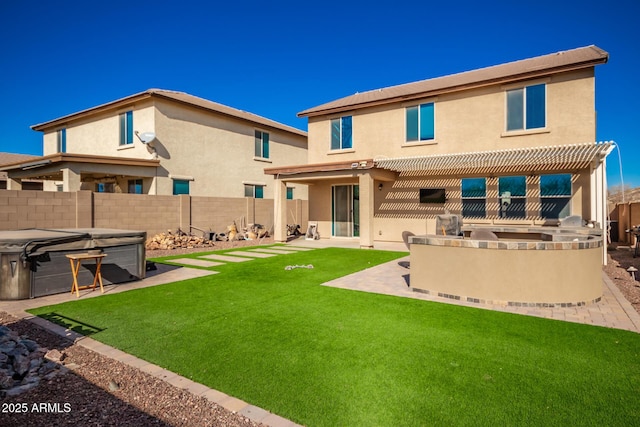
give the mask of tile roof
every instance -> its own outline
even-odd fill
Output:
[[[22,154],[2,152],[0,152],[0,165],[5,165],[24,161],[28,161],[36,158],[40,156]]]
[[[20,154],[14,153],[0,152],[0,166],[14,163],[19,162],[28,161],[37,158],[39,156]],[[7,173],[3,171],[0,171],[0,181],[3,181],[7,179]]]
[[[188,105],[239,119],[248,121],[258,125],[267,127],[307,137],[307,132],[252,113],[237,109],[183,92],[158,89],[147,89],[149,90],[135,94],[104,104],[87,109],[46,122],[31,126],[32,129],[38,131],[44,131],[50,128],[61,125],[72,120],[92,115],[96,113],[118,108],[122,108],[123,106],[146,98],[155,97],[161,98]]]
[[[569,50],[470,71],[425,80],[358,93],[302,111],[297,116],[302,117],[314,116],[384,104],[473,88],[490,84],[496,84],[553,74],[559,72],[584,68],[607,62],[609,54],[595,45]]]

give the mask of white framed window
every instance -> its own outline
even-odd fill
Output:
[[[571,215],[571,201],[572,189],[571,174],[551,174],[547,175],[540,175],[540,189],[541,217],[545,219],[560,219]]]
[[[133,144],[134,140],[133,138],[134,134],[133,125],[133,111],[127,111],[119,115],[120,133],[119,145],[122,146]]]
[[[463,218],[486,218],[486,178],[464,178],[461,180],[462,200],[462,214]]]
[[[269,133],[257,130],[255,130],[255,156],[261,158],[268,159],[270,155],[269,144],[270,144],[269,139]]]
[[[62,128],[57,131],[57,145],[56,149],[58,153],[66,153],[66,128]]]
[[[352,133],[352,116],[344,116],[344,117],[333,119],[331,121],[331,150],[341,150],[353,148]]]
[[[509,90],[506,91],[506,131],[513,131],[546,128],[546,83],[533,85]]]
[[[406,108],[406,142],[422,141],[426,141],[435,139],[435,104],[432,102]]]
[[[245,197],[260,199],[264,198],[264,185],[246,184],[244,184],[244,189]]]
[[[526,176],[506,176],[504,177],[498,177],[498,191],[500,206],[499,213],[501,218],[519,218],[521,219],[526,217]]]

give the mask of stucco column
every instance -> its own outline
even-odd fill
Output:
[[[286,193],[286,183],[277,177],[274,181],[275,188],[274,189],[274,241],[279,242],[287,242],[287,237],[286,229],[287,215],[286,208],[287,204]]]
[[[359,202],[360,212],[360,216],[359,220],[360,226],[360,247],[365,248],[372,248],[374,244],[374,228],[373,224],[375,188],[373,177],[368,173],[364,173],[359,176],[359,194],[360,198]]]
[[[70,168],[62,168],[63,182],[63,192],[73,192],[81,190],[81,178],[80,174]]]
[[[7,190],[22,190],[22,180],[20,179],[16,179],[8,177],[7,180]]]

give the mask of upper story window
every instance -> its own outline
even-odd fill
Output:
[[[500,218],[526,218],[526,176],[507,176],[507,177],[498,177],[498,191],[500,206]]]
[[[262,185],[246,184],[244,185],[245,193],[245,197],[261,199],[264,197],[264,186]]]
[[[486,178],[463,178],[461,183],[462,197],[462,215],[466,218],[486,218]]]
[[[340,118],[331,120],[331,150],[349,149],[353,147],[352,138],[352,116],[345,116]]]
[[[57,131],[57,147],[56,149],[58,153],[66,153],[66,129],[64,128]]]
[[[286,190],[286,199],[289,200],[293,200],[294,196],[294,188],[292,187],[287,187]]]
[[[542,218],[547,219],[555,219],[567,217],[571,214],[570,203],[572,191],[571,174],[555,174],[551,175],[540,175],[540,191],[541,213]]]
[[[255,133],[255,156],[267,159],[269,158],[269,133],[256,130]]]
[[[406,107],[406,142],[434,140],[435,136],[435,126],[434,113],[435,108],[434,103],[426,103],[418,106]]]
[[[507,113],[507,131],[526,130],[530,129],[543,128],[546,126],[546,84],[539,84],[506,91]]]
[[[133,111],[128,111],[119,115],[120,129],[120,136],[119,145],[126,145],[133,144],[134,140],[133,139],[134,134],[133,125]]]
[[[189,180],[187,180],[173,179],[173,195],[180,195],[184,194],[188,195],[190,190],[189,185]]]

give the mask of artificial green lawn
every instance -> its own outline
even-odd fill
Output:
[[[431,302],[324,287],[321,283],[404,255],[391,252],[330,248],[216,267],[217,275],[31,310],[33,314],[84,323],[83,330],[94,330],[92,337],[197,381],[297,422],[312,426],[391,426],[444,425],[619,426],[640,425],[640,335],[629,332]],[[286,265],[313,264],[315,268],[284,271]]]

